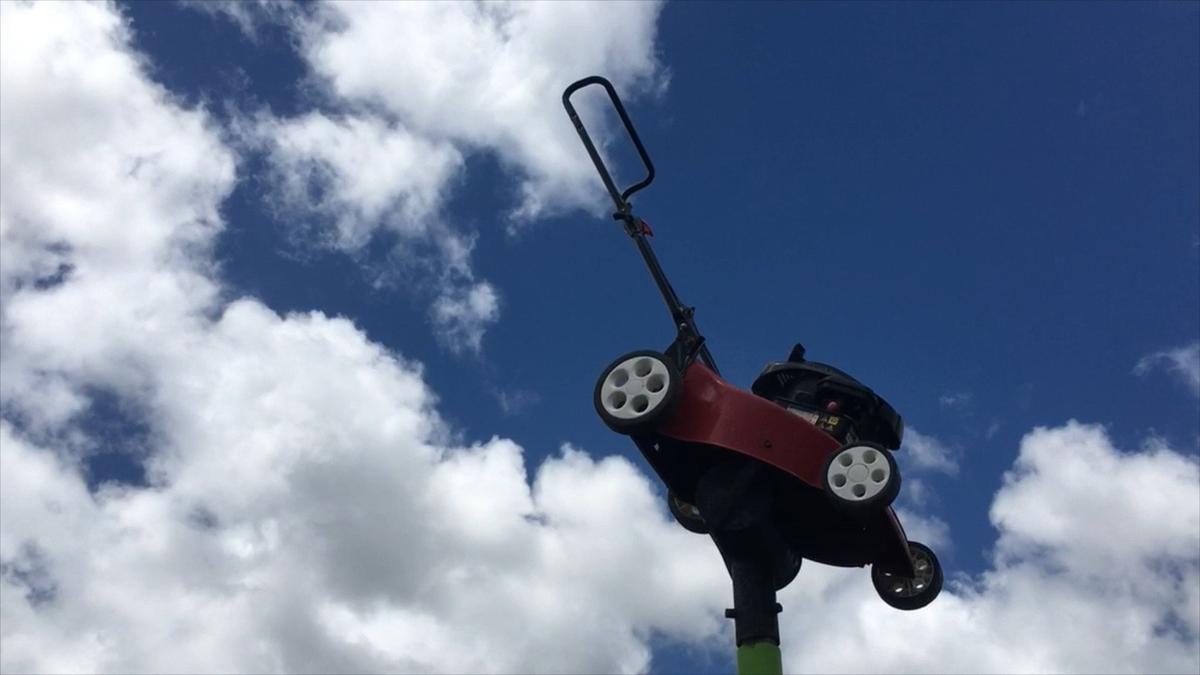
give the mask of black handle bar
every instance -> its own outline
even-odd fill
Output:
[[[628,200],[633,194],[649,185],[654,180],[655,172],[652,162],[611,82],[602,76],[590,76],[575,82],[566,88],[562,97],[563,104],[588,153],[597,169],[619,212],[627,213],[629,209]],[[569,98],[577,91],[592,84],[599,84],[606,90],[610,99],[638,153],[647,171],[645,178],[619,192],[609,171]]]
[[[602,76],[590,76],[577,81],[568,86],[562,96],[563,104],[617,209],[614,218],[624,221],[627,234],[634,240],[671,313],[677,332],[677,338],[668,351],[677,351],[676,361],[683,369],[698,355],[715,373],[719,371],[693,319],[693,309],[683,304],[667,279],[646,237],[649,231],[644,222],[634,216],[628,198],[649,185],[654,180],[655,172],[652,162],[611,82]],[[571,95],[583,88],[597,83],[604,87],[647,171],[646,176],[623,191],[619,191],[609,171],[590,137],[570,100]]]

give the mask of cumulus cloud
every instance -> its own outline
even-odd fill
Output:
[[[503,2],[465,2],[461,3],[342,3],[327,5],[315,16],[298,21],[303,55],[334,97],[347,105],[371,107],[394,117],[422,135],[453,142],[469,151],[491,151],[516,174],[520,199],[513,214],[524,220],[560,208],[594,204],[602,198],[594,174],[558,101],[564,87],[575,79],[592,74],[606,74],[630,97],[658,88],[666,81],[656,54],[656,24],[661,7],[659,2],[553,3]],[[597,110],[585,100],[582,104],[588,113]]]
[[[476,352],[480,350],[485,327],[499,318],[499,300],[495,289],[488,282],[481,282],[471,286],[446,289],[433,304],[432,315],[438,337],[453,351],[460,352],[467,350]]]
[[[908,458],[916,469],[946,473],[952,475],[958,472],[958,465],[955,452],[943,442],[935,437],[920,432],[914,428],[909,427],[905,432],[901,450],[902,456]]]
[[[131,390],[150,386],[139,354],[149,350],[178,348],[168,338],[189,331],[198,314],[215,308],[221,290],[210,277],[208,252],[221,226],[219,204],[233,186],[234,160],[203,112],[174,105],[169,94],[146,80],[139,60],[127,51],[128,31],[115,11],[99,5],[3,3],[3,57],[0,68],[4,94],[0,101],[0,298],[4,309],[0,321],[0,397],[31,424],[56,424],[80,412],[87,405],[80,382],[103,381]]]
[[[721,564],[707,544],[666,522],[648,481],[623,459],[595,460],[571,448],[541,466],[532,486],[526,482],[520,447],[499,439],[466,448],[438,450],[404,428],[404,419],[386,425],[393,431],[373,439],[353,434],[354,447],[327,443],[291,444],[285,432],[274,442],[241,440],[232,461],[217,448],[198,447],[159,468],[165,472],[151,489],[110,488],[90,496],[75,467],[57,461],[54,452],[25,443],[5,426],[2,432],[4,539],[4,671],[179,672],[183,671],[428,672],[636,671],[646,669],[650,656],[645,636],[658,631],[680,640],[698,641],[717,633]],[[34,551],[33,573],[12,573]],[[627,572],[656,562],[634,580]],[[329,437],[333,431],[308,427],[306,432]]]
[[[202,7],[204,11],[224,13],[252,36],[261,21],[281,22],[291,28],[322,97],[319,107],[298,118],[282,119],[261,112],[242,127],[241,140],[266,152],[271,198],[296,241],[326,245],[357,255],[377,236],[394,237],[389,263],[428,268],[435,279],[431,314],[441,342],[455,352],[479,352],[486,327],[500,318],[493,287],[473,275],[469,254],[453,257],[470,237],[456,231],[440,208],[461,178],[465,156],[486,152],[498,158],[512,178],[513,207],[494,219],[511,228],[565,208],[599,205],[604,195],[558,101],[564,86],[581,76],[602,72],[620,84],[628,97],[661,87],[666,78],[654,52],[658,2],[332,3],[297,12],[270,2],[255,6]],[[590,99],[579,103],[592,116],[602,146],[607,132]]]
[[[785,665],[799,672],[927,672],[931,673],[1104,672],[1196,672],[1200,664],[1200,468],[1195,459],[1158,444],[1136,453],[1117,449],[1102,427],[1071,422],[1061,427],[1036,429],[1023,437],[1018,458],[993,502],[990,514],[998,533],[990,568],[978,577],[951,578],[939,599],[919,612],[897,613],[877,599],[865,572],[809,566],[782,595]],[[906,514],[911,537],[919,540],[926,525]]]
[[[185,108],[146,78],[118,12],[105,4],[0,4],[3,53],[3,204],[3,411],[0,438],[0,669],[6,672],[423,671],[635,671],[647,668],[651,635],[697,642],[717,633],[721,566],[713,550],[671,524],[649,480],[622,458],[594,459],[570,447],[540,466],[528,481],[521,448],[505,438],[466,444],[441,421],[419,367],[371,342],[349,320],[314,313],[280,316],[254,299],[227,300],[208,254],[222,226],[218,207],[233,184],[234,159],[202,110]],[[151,436],[145,485],[106,484],[89,491],[77,446],[96,390],[130,403]],[[451,322],[488,314],[496,296],[484,287],[450,310]],[[650,570],[631,580],[628,569]]]
[[[396,268],[417,270],[407,287],[433,295],[430,314],[438,341],[455,353],[480,353],[486,328],[500,319],[500,306],[495,288],[486,281],[476,281],[470,260],[473,241],[450,228],[441,212],[463,168],[463,155],[453,144],[417,135],[400,125],[370,115],[338,117],[312,112],[297,118],[283,119],[261,114],[241,129],[240,137],[266,154],[266,183],[273,187],[267,199],[294,243],[302,247],[323,246],[360,256],[375,237],[391,237],[390,270],[381,271],[374,279],[382,285],[397,280]]]
[[[434,420],[412,407],[427,394],[410,372],[370,362],[371,347],[349,327],[320,317],[284,320],[251,305],[229,308],[230,331],[255,330],[267,348],[299,343],[328,359],[331,346],[300,327],[313,321],[326,338],[369,360],[332,360],[331,364],[383,388],[408,389],[409,400],[381,390],[373,402],[321,393],[318,377],[282,382],[269,367],[244,379],[246,394],[268,385],[284,410],[266,425],[262,402],[225,396],[227,403],[197,409],[228,424],[197,438],[189,429],[156,464],[153,488],[111,487],[90,496],[76,468],[3,430],[4,561],[9,565],[36,550],[39,577],[9,573],[2,579],[4,671],[477,672],[627,672],[645,670],[651,656],[645,638],[655,632],[694,642],[718,633],[721,564],[709,545],[667,522],[648,480],[623,459],[595,460],[571,448],[539,467],[532,486],[526,481],[521,448],[501,439],[458,449],[431,444],[418,430]],[[372,433],[342,427],[352,408],[361,411],[363,423],[383,428]],[[214,377],[240,379],[237,361]],[[51,600],[36,602],[35,595],[53,587]]]
[[[1192,392],[1194,396],[1200,397],[1200,341],[1185,346],[1159,351],[1142,357],[1135,366],[1134,373],[1139,376],[1144,376],[1156,370],[1164,370],[1172,375]]]
[[[236,25],[247,38],[255,42],[259,41],[261,28],[266,24],[283,24],[288,22],[298,13],[305,12],[305,8],[287,0],[248,0],[215,2],[208,0],[179,0],[180,6],[209,15],[223,17]]]
[[[418,237],[439,226],[438,216],[452,181],[462,168],[462,156],[452,145],[415,135],[401,126],[370,116],[336,119],[314,112],[291,120],[260,115],[250,138],[265,142],[271,179],[281,214],[306,241],[316,241],[351,252],[363,248],[378,228],[405,238]]]
[[[491,283],[476,280],[470,259],[474,240],[456,231],[444,218],[443,207],[462,172],[463,156],[453,144],[414,134],[402,125],[369,115],[330,116],[317,111],[287,120],[259,112],[251,121],[238,121],[238,136],[248,147],[263,153],[266,168],[265,183],[271,188],[265,198],[295,246],[332,248],[355,256],[369,269],[377,266],[365,256],[368,245],[382,237],[389,238],[388,268],[373,275],[375,283],[392,284],[408,270],[406,288],[433,296],[430,312],[437,339],[455,353],[480,352],[485,329],[500,318],[498,295]]]

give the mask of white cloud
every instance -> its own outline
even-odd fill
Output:
[[[266,143],[272,183],[281,214],[298,235],[309,241],[325,238],[328,245],[352,252],[363,248],[377,229],[407,238],[420,237],[439,225],[439,214],[448,191],[462,167],[462,155],[449,143],[432,141],[374,116],[331,118],[316,112],[293,119],[277,119],[262,114],[249,138]]]
[[[382,434],[351,433],[338,445],[334,423],[311,424],[299,431],[254,425],[248,438],[234,428],[218,436],[236,441],[223,449],[194,442],[165,463],[155,488],[88,493],[76,469],[3,430],[3,558],[9,566],[26,550],[37,551],[54,598],[39,605],[28,601],[32,585],[8,572],[2,580],[4,671],[209,672],[217,671],[424,672],[643,671],[651,657],[645,640],[651,631],[694,643],[717,634],[722,567],[708,543],[667,522],[647,479],[621,458],[599,462],[571,449],[542,465],[532,486],[526,482],[520,448],[502,439],[460,450],[430,446],[403,425],[423,418],[404,409]],[[262,407],[233,399],[229,408],[203,411],[223,417],[263,417]],[[266,321],[312,344],[313,338],[284,321],[264,315],[236,321]],[[375,374],[375,366],[360,363],[357,375]],[[328,413],[331,397],[323,410],[300,408],[302,414]],[[199,524],[196,513],[206,513],[210,527]],[[361,397],[332,411],[364,403]],[[380,397],[371,407],[395,402]],[[289,390],[310,385],[287,382]]]
[[[86,406],[78,381],[105,380],[129,389],[149,386],[138,353],[179,348],[167,338],[190,329],[197,315],[215,308],[220,290],[210,277],[208,250],[221,226],[218,206],[233,185],[234,157],[220,142],[205,113],[176,106],[167,92],[146,80],[139,62],[125,48],[127,30],[116,13],[103,5],[3,3],[0,119],[0,298],[4,309],[0,321],[0,395],[34,424],[61,422]]]
[[[181,6],[209,15],[223,17],[236,25],[249,40],[258,43],[262,26],[269,23],[287,23],[296,13],[305,12],[306,8],[288,0],[245,0],[229,1],[193,0],[178,0]]]
[[[947,445],[935,437],[924,434],[911,427],[905,430],[900,457],[910,459],[914,467],[920,470],[937,471],[953,475],[957,473],[959,468],[955,454]]]
[[[54,601],[35,608],[22,600],[29,586],[6,576],[3,632],[5,671],[389,671],[623,671],[643,669],[650,655],[644,639],[652,630],[695,641],[717,632],[721,564],[706,543],[669,524],[647,479],[621,458],[596,462],[574,449],[541,465],[531,486],[526,480],[521,448],[502,438],[468,447],[447,446],[446,431],[431,407],[433,400],[416,371],[367,341],[349,322],[313,314],[280,318],[253,301],[238,301],[208,330],[196,335],[187,359],[160,363],[162,379],[152,414],[163,441],[149,465],[153,487],[88,493],[76,467],[58,463],[50,449],[32,447],[4,427],[2,559],[11,561],[27,548],[39,551],[56,591]],[[628,572],[646,565],[651,573],[632,580]],[[69,653],[80,660],[73,665],[53,661]]]
[[[508,390],[494,389],[492,393],[501,409],[505,415],[517,415],[538,404],[542,400],[536,391],[524,389],[514,389]]]
[[[440,208],[461,178],[465,155],[480,152],[494,153],[513,177],[514,205],[509,215],[496,217],[510,227],[565,208],[597,205],[604,200],[600,185],[558,101],[564,86],[584,75],[604,72],[633,97],[666,82],[654,51],[659,2],[464,3],[330,3],[309,11],[287,11],[275,5],[227,10],[228,16],[252,36],[260,20],[283,21],[297,33],[300,51],[324,91],[323,108],[294,119],[278,119],[261,112],[243,129],[242,140],[266,150],[274,202],[296,239],[359,254],[379,232],[399,236],[389,263],[427,268],[435,281],[431,311],[440,341],[456,352],[479,352],[486,327],[500,318],[493,287],[485,281],[477,281],[471,267],[469,237],[456,232]],[[582,110],[594,112],[593,101],[583,100]],[[603,146],[605,127],[595,129]]]
[[[415,135],[402,126],[371,116],[334,118],[314,111],[296,119],[279,119],[260,113],[253,121],[241,123],[240,139],[265,151],[271,193],[266,197],[294,243],[302,247],[328,247],[356,255],[369,268],[375,264],[361,255],[374,238],[386,234],[392,240],[387,266],[374,275],[377,283],[392,284],[404,276],[408,291],[434,295],[430,312],[438,341],[455,353],[480,352],[487,327],[500,319],[498,295],[491,283],[475,280],[471,262],[473,239],[462,236],[447,224],[442,212],[449,195],[462,172],[463,156],[452,144]]]
[[[1142,357],[1135,366],[1134,373],[1140,376],[1144,376],[1155,370],[1162,369],[1172,374],[1195,395],[1200,397],[1200,341],[1185,346],[1160,351]]]
[[[519,176],[521,201],[514,211],[521,218],[533,218],[546,211],[598,203],[603,197],[596,177],[559,102],[562,91],[571,82],[589,74],[606,74],[629,98],[661,86],[666,79],[656,56],[656,25],[661,6],[659,2],[488,2],[454,3],[342,3],[325,5],[315,19],[299,20],[304,56],[335,98],[348,105],[373,108],[395,117],[419,134],[452,141],[466,149],[493,152]],[[595,112],[595,108],[585,100],[583,110]]]
[[[499,298],[494,288],[488,282],[481,282],[471,286],[447,289],[434,302],[431,313],[439,338],[454,352],[471,351],[476,352],[480,351],[483,334],[487,325],[496,321],[499,315]]]
[[[1014,673],[1019,672],[1196,672],[1200,664],[1200,473],[1196,460],[1160,445],[1133,454],[1116,449],[1101,427],[1071,422],[1059,428],[1037,428],[1022,439],[1019,458],[993,502],[990,516],[999,533],[990,569],[977,578],[952,578],[936,602],[918,612],[900,613],[885,606],[874,593],[866,573],[811,566],[781,595],[786,667],[797,671],[846,672]],[[907,513],[904,520],[915,540],[925,525]]]
[[[93,672],[636,671],[647,667],[651,634],[698,642],[719,632],[720,564],[714,550],[670,522],[649,480],[624,459],[594,460],[571,447],[537,467],[530,483],[520,448],[504,438],[466,445],[441,421],[420,369],[371,342],[348,320],[315,313],[280,316],[251,298],[227,302],[208,253],[222,225],[218,207],[232,186],[234,162],[202,110],[187,110],[147,80],[116,10],[103,4],[0,4],[4,102],[0,139],[4,152],[2,357],[4,418],[0,428],[0,671]],[[110,393],[136,410],[151,437],[146,486],[110,485],[90,494],[75,445],[94,389]],[[471,340],[470,323],[494,311],[495,293],[480,282],[450,319]]]
[[[969,392],[948,392],[939,397],[939,405],[945,409],[965,409],[969,407],[972,399],[972,394]]]

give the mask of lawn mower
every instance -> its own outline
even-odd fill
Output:
[[[594,407],[605,426],[630,438],[666,486],[668,509],[685,529],[713,538],[733,581],[734,608],[725,613],[735,621],[739,672],[778,672],[779,664],[778,604],[774,593],[795,579],[804,558],[835,566],[871,566],[871,578],[880,597],[892,607],[909,611],[929,604],[941,590],[943,578],[939,562],[929,547],[908,540],[891,504],[900,490],[900,473],[891,452],[899,449],[903,434],[902,418],[883,398],[855,378],[830,365],[807,360],[804,346],[796,344],[786,361],[769,363],[747,391],[724,381],[694,318],[694,308],[684,305],[666,277],[648,241],[650,227],[633,213],[630,197],[653,182],[655,169],[612,83],[594,75],[571,84],[563,93],[563,105],[616,208],[613,215],[636,245],[670,311],[676,335],[664,351],[638,350],[617,357],[602,372],[593,391]],[[591,85],[602,86],[647,172],[642,180],[620,190],[571,100],[572,94]]]

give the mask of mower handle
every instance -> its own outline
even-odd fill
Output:
[[[652,162],[611,82],[602,76],[590,76],[574,82],[565,89],[561,99],[565,108],[617,209],[613,218],[624,221],[626,233],[634,240],[671,313],[677,332],[677,339],[668,350],[675,353],[677,364],[684,368],[696,354],[716,373],[717,367],[693,319],[693,309],[683,304],[667,279],[646,237],[650,232],[644,222],[634,216],[628,200],[630,196],[649,185],[655,177],[655,171]],[[570,99],[576,91],[594,84],[599,84],[606,90],[613,106],[620,118],[646,169],[646,177],[620,192]]]
[[[577,81],[568,86],[562,96],[563,104],[573,124],[619,212],[625,214],[629,209],[627,200],[636,192],[650,185],[655,175],[654,167],[615,89],[609,80],[600,76],[590,76]],[[605,89],[640,157],[647,171],[645,178],[619,191],[610,173],[593,142],[570,99],[571,95],[582,88],[598,83]]]

